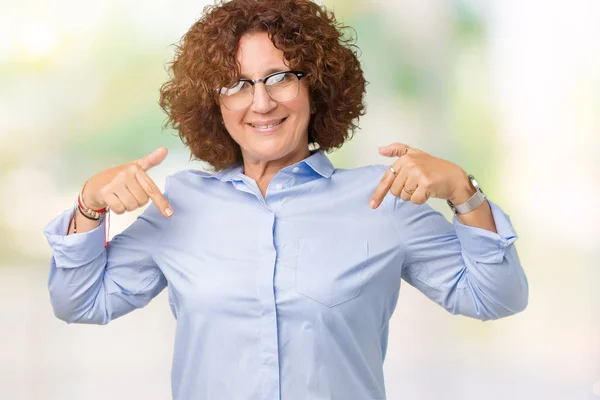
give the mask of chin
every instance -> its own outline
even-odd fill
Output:
[[[274,143],[270,146],[264,144],[258,148],[249,149],[248,155],[256,160],[261,161],[273,161],[281,159],[291,155],[297,152],[297,148],[290,149],[286,146],[285,148],[280,145]]]
[[[281,151],[276,151],[269,149],[261,149],[253,152],[252,155],[255,158],[260,161],[274,161],[282,158],[289,154],[289,152]]]

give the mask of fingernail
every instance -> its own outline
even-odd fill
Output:
[[[372,199],[369,203],[369,207],[373,209],[375,206],[375,201],[373,200]]]
[[[171,208],[167,208],[165,209],[165,213],[167,216],[171,216],[173,214],[173,210],[172,212]]]

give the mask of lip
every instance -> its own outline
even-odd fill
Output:
[[[288,117],[283,117],[285,118],[274,119],[262,121],[255,121],[247,123],[247,124],[251,129],[260,134],[266,134],[274,132],[278,130],[284,124]],[[263,125],[261,126],[270,125],[278,122],[281,121],[278,125],[265,129],[258,128],[252,125]]]

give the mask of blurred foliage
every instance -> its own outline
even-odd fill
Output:
[[[451,134],[457,150],[457,158],[461,160],[463,169],[472,173],[482,182],[494,183],[498,181],[496,174],[498,174],[496,157],[500,156],[494,150],[497,143],[497,129],[493,115],[493,107],[489,97],[491,77],[489,75],[487,36],[485,18],[480,9],[475,8],[476,2],[461,0],[456,3],[453,16],[452,57],[451,81],[449,86],[448,101]],[[485,184],[487,195],[497,200],[500,193],[494,185]]]

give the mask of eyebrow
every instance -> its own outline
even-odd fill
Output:
[[[265,77],[274,73],[286,71],[288,69],[276,68],[272,68],[268,69],[263,77]],[[245,79],[249,80],[253,79],[246,76],[248,75],[241,74],[238,79]]]

